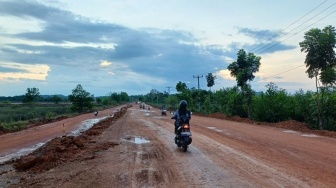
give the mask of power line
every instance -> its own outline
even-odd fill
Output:
[[[286,37],[286,39],[279,42],[276,42],[274,41],[255,51],[255,53],[262,53],[275,46],[290,38],[289,36],[287,39]],[[282,36],[283,37],[290,34],[292,32],[298,28],[305,24],[309,21],[313,19],[317,16],[324,12],[336,4],[336,1],[335,3],[323,10],[318,13],[310,18],[305,22],[304,22],[288,32],[288,33]],[[327,17],[335,12],[331,12],[333,13],[329,14],[316,22],[315,22],[309,26],[303,29],[298,32],[294,33],[295,34],[291,36],[291,37],[301,32],[307,28],[313,25],[326,17]],[[276,45],[272,45],[269,49],[268,47],[267,49],[260,52],[260,50],[261,50],[272,44],[272,43],[276,43]]]
[[[315,10],[323,4],[329,0],[326,0],[320,4],[316,7],[314,8],[303,16],[288,26],[284,29],[282,29],[280,33],[284,31],[289,28],[289,27],[293,25],[306,16]],[[280,35],[281,34],[277,34],[269,38],[266,42],[267,42],[276,37]],[[252,51],[263,45],[265,43],[261,43],[263,44],[260,44],[249,51]]]
[[[289,72],[295,69],[299,68],[303,66],[304,66],[306,65],[302,65],[295,67],[291,69],[284,71],[280,73],[278,73],[274,75],[264,78],[258,80],[258,81],[263,80],[264,80],[277,76],[287,72]],[[254,82],[256,81],[251,81]]]
[[[260,54],[270,49],[270,48],[274,48],[273,47],[278,45],[284,41],[296,35],[304,30],[305,30],[318,22],[333,14],[336,12],[336,10],[333,12],[332,12],[324,17],[318,20],[312,24],[304,28],[298,32],[293,34],[294,35],[292,35],[281,41],[276,43],[268,48],[258,53],[260,53]]]

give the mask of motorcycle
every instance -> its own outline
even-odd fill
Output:
[[[174,139],[175,143],[178,147],[182,147],[183,151],[186,152],[188,148],[188,145],[190,145],[192,141],[191,135],[192,136],[190,129],[190,123],[182,120],[183,123],[180,123],[180,126],[177,128],[176,135]]]
[[[166,116],[166,109],[162,109],[161,114],[162,116]]]

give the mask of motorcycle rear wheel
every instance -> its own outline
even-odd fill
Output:
[[[186,152],[188,148],[188,144],[186,143],[185,142],[182,146],[184,152]]]

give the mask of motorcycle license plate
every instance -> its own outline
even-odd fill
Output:
[[[183,132],[182,131],[181,136],[191,136],[191,132]]]

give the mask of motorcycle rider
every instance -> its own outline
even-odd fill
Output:
[[[178,133],[177,131],[179,126],[181,126],[182,123],[188,123],[188,125],[191,118],[191,114],[189,110],[187,110],[187,102],[185,100],[181,100],[179,104],[179,109],[175,112],[174,116],[170,119],[175,119],[175,124],[174,122],[175,128],[175,134],[179,134]]]

